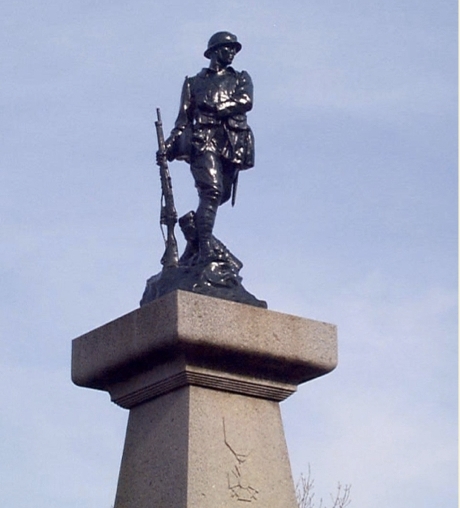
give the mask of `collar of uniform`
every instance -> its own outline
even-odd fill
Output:
[[[210,68],[203,68],[198,75],[201,77],[205,77],[209,75],[214,75],[218,73],[219,72],[215,70]],[[226,73],[227,72],[229,72],[235,74],[236,74],[236,72],[233,67],[229,66],[222,70]]]

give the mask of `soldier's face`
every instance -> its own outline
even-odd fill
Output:
[[[222,65],[227,66],[231,64],[235,56],[236,52],[236,48],[232,45],[221,45],[223,46],[219,46],[216,50],[216,55],[217,59]]]

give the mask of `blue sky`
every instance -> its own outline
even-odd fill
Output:
[[[155,108],[161,106],[165,128],[173,127],[183,78],[207,65],[202,53],[212,32],[229,30],[237,34],[244,47],[235,60],[235,68],[248,70],[255,84],[255,106],[248,118],[256,136],[256,168],[241,174],[237,207],[222,206],[214,232],[243,262],[244,287],[268,303],[270,309],[338,324],[340,366],[331,374],[300,387],[297,393],[281,405],[294,477],[311,467],[319,497],[328,498],[338,481],[352,484],[352,506],[358,508],[457,507],[457,3],[443,0],[369,2],[362,0],[231,1],[221,5],[210,0],[122,1],[23,0],[2,5],[0,192],[1,228],[0,380],[3,390],[0,418],[0,488],[5,508],[110,508],[113,502],[128,413],[110,403],[106,394],[74,387],[70,381],[70,340],[137,307],[147,278],[158,271],[163,247],[158,222],[159,196],[154,125]],[[196,207],[196,191],[185,163],[171,164],[177,208],[181,214]]]

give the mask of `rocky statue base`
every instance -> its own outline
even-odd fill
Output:
[[[259,300],[245,289],[242,284],[242,278],[239,274],[244,264],[231,253],[223,243],[213,236],[211,240],[212,252],[208,259],[202,260],[199,255],[195,226],[183,223],[193,221],[193,212],[189,212],[182,220],[181,226],[187,241],[187,246],[179,261],[177,266],[166,267],[159,273],[147,280],[145,291],[140,302],[141,307],[170,292],[177,290],[181,290],[245,304],[263,308],[267,308],[267,302]]]
[[[109,392],[113,401],[130,412],[114,508],[235,508],[245,505],[267,508],[293,508],[297,506],[278,402],[295,392],[297,385],[330,372],[337,364],[336,330],[333,325],[177,290],[74,340],[72,346],[72,379],[77,385]]]
[[[192,266],[182,266],[164,269],[159,273],[148,279],[140,305],[143,306],[172,291],[181,290],[245,304],[263,308],[267,308],[267,302],[259,300],[245,289],[242,284],[242,279],[227,263],[214,261],[207,264]]]

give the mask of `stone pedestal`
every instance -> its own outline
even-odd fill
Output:
[[[130,412],[115,504],[115,508],[230,508],[249,503],[265,508],[297,508],[278,403],[294,392],[298,384],[328,373],[337,364],[336,328],[332,325],[241,304],[181,291],[176,291],[74,340],[72,346],[72,380],[79,386],[108,391],[113,401]]]

